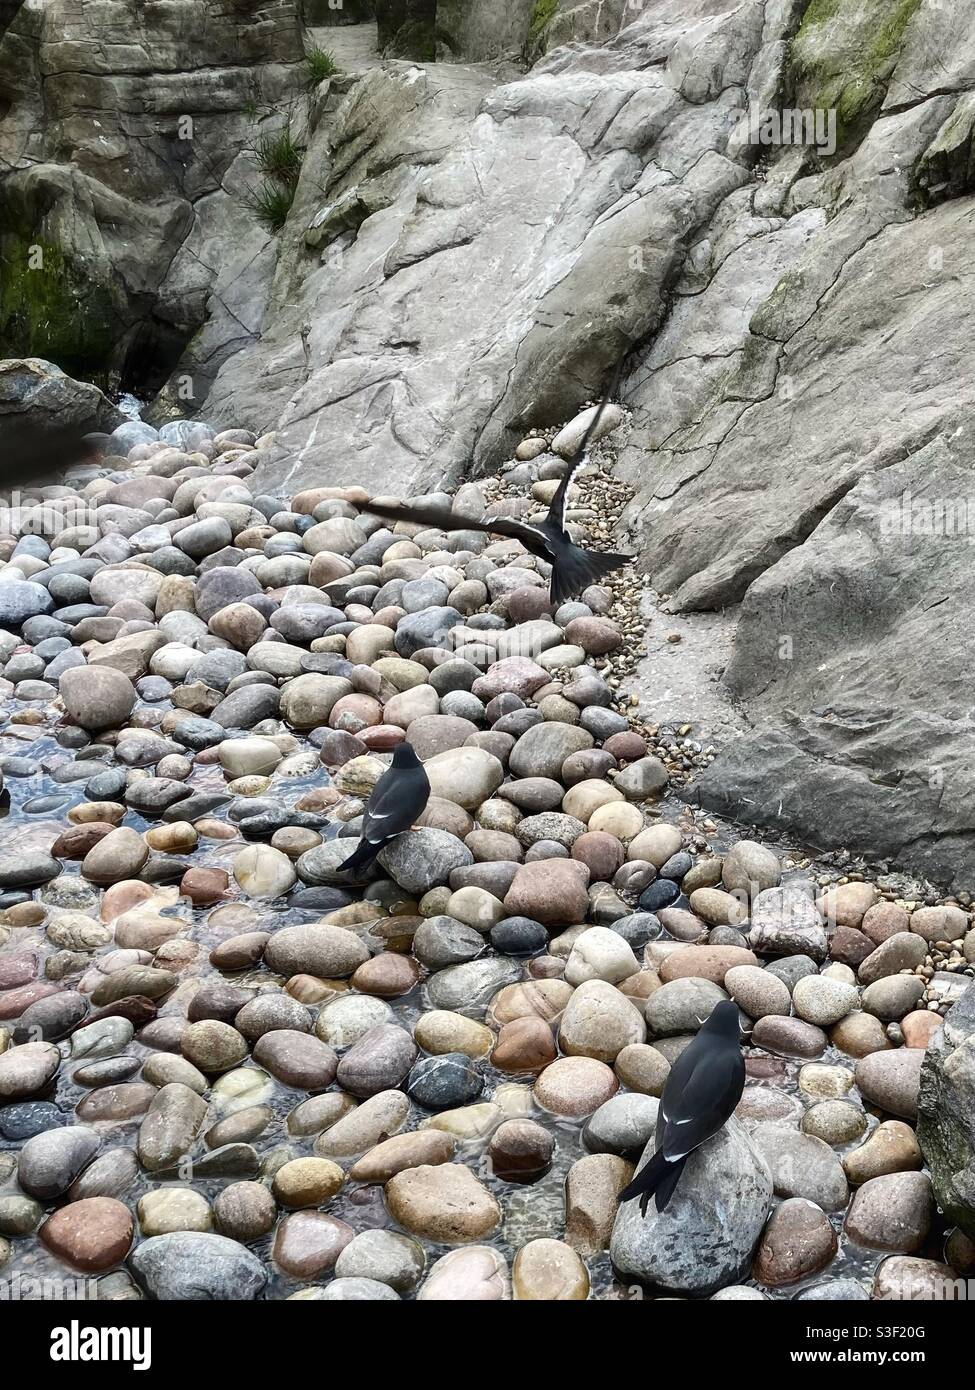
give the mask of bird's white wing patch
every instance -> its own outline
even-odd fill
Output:
[[[561,502],[559,514],[555,519],[562,530],[565,530],[565,517],[567,509],[569,488],[576,474],[588,461],[588,451],[570,461],[563,479]]]

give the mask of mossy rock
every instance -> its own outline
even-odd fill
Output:
[[[560,8],[560,0],[536,0],[530,19],[525,51],[526,57],[533,61],[543,55],[546,50],[546,33]]]
[[[863,136],[883,102],[892,75],[898,61],[909,22],[920,5],[920,0],[812,0],[790,45],[789,64],[792,105],[800,109],[835,110],[839,149],[848,149]]]
[[[37,236],[9,226],[0,229],[0,357],[39,357],[54,361],[69,374],[101,382],[118,341],[119,308],[109,287],[93,282],[82,269],[68,262],[60,248]]]

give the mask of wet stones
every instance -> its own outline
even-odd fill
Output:
[[[231,1184],[219,1192],[213,1203],[213,1220],[220,1234],[244,1244],[258,1240],[273,1229],[277,1216],[277,1208],[274,1197],[263,1183],[246,1181]]]
[[[588,906],[588,888],[589,872],[585,865],[573,860],[548,859],[520,866],[504,899],[505,912],[509,916],[524,916],[549,927],[566,925],[585,920]]]
[[[251,845],[241,851],[234,859],[233,874],[242,891],[250,898],[272,900],[286,895],[296,883],[298,876],[292,863],[287,855],[267,845]]]
[[[392,1024],[382,1024],[371,1029],[349,1048],[338,1063],[337,1078],[340,1085],[354,1096],[367,1099],[399,1086],[405,1080],[416,1058],[416,1047],[408,1032]]]
[[[292,1029],[281,1029],[264,1033],[255,1044],[253,1051],[254,1061],[265,1068],[284,1085],[308,1091],[325,1090],[336,1078],[338,1059],[331,1047],[310,1034]]]
[[[137,1148],[140,1161],[146,1170],[153,1172],[178,1166],[181,1160],[190,1153],[207,1114],[207,1103],[194,1091],[182,1084],[174,1082],[164,1086],[156,1093],[139,1129]]]
[[[488,1153],[495,1174],[505,1182],[534,1183],[547,1172],[550,1166],[555,1145],[554,1137],[538,1123],[525,1119],[514,1119],[503,1122],[491,1137]]]
[[[845,1230],[849,1238],[857,1244],[871,1248],[906,1254],[916,1253],[922,1246],[930,1228],[935,1208],[930,1179],[921,1172],[906,1171],[871,1177],[857,1189],[846,1217]]]
[[[23,889],[32,888],[56,878],[61,871],[59,863],[50,855],[42,851],[30,849],[6,849],[0,852],[0,887],[7,889]]]
[[[48,1201],[63,1195],[78,1175],[96,1154],[100,1144],[99,1133],[81,1124],[48,1130],[27,1140],[20,1152],[17,1174],[19,1185],[26,1194],[39,1200]]]
[[[84,729],[97,730],[120,725],[131,712],[136,702],[136,692],[131,681],[124,673],[109,666],[89,666],[71,668],[62,672],[59,683],[59,693],[69,718]]]
[[[323,1158],[307,1157],[290,1160],[276,1171],[272,1185],[272,1193],[281,1206],[292,1209],[321,1206],[329,1201],[341,1188],[345,1180],[342,1169],[334,1162]]]
[[[539,1076],[534,1087],[534,1097],[539,1106],[557,1115],[579,1118],[590,1114],[617,1092],[619,1083],[611,1069],[600,1061],[586,1057],[564,1057],[552,1062]]]
[[[501,1210],[495,1199],[466,1166],[457,1163],[407,1169],[391,1178],[386,1187],[386,1199],[391,1215],[408,1232],[440,1243],[451,1244],[480,1239],[496,1229],[501,1219]]]
[[[774,1211],[763,1233],[757,1249],[752,1272],[757,1281],[771,1287],[785,1286],[816,1273],[830,1263],[837,1250],[837,1236],[826,1214],[810,1200],[787,1197]]]
[[[472,1017],[482,1017],[493,996],[503,987],[521,979],[522,967],[516,962],[488,958],[484,960],[475,960],[438,970],[425,985],[430,1007],[443,1010],[460,1012]]]
[[[92,1274],[102,1273],[121,1263],[127,1257],[133,1238],[133,1220],[130,1212],[123,1202],[108,1196],[95,1196],[74,1201],[54,1212],[39,1230],[40,1238],[52,1253],[74,1268]]]
[[[379,855],[380,863],[402,888],[411,893],[420,896],[436,886],[448,882],[453,871],[471,865],[475,859],[469,848],[455,836],[443,830],[420,828],[398,838]]]
[[[886,1052],[876,1052],[862,1058],[856,1063],[855,1074],[856,1085],[866,1099],[888,1113],[909,1120],[916,1120],[921,1071],[924,1055],[920,1049],[902,1048]]]
[[[477,1302],[502,1301],[510,1297],[510,1276],[503,1256],[490,1246],[473,1245],[449,1252],[434,1263],[418,1295],[418,1301],[450,1301]]]
[[[889,1173],[916,1171],[922,1167],[923,1157],[915,1132],[910,1125],[898,1120],[886,1120],[871,1133],[863,1144],[843,1156],[842,1163],[849,1182],[856,1186]]]
[[[343,978],[350,975],[369,958],[368,950],[353,933],[342,928],[319,924],[306,926],[283,927],[272,935],[265,948],[264,958],[270,969],[285,977],[305,973],[323,978]]]
[[[422,1248],[417,1242],[395,1232],[379,1230],[361,1232],[341,1251],[334,1270],[339,1280],[362,1280],[384,1285],[401,1293],[406,1293],[413,1289],[422,1277],[426,1264],[426,1257]]]
[[[412,1066],[406,1082],[406,1090],[412,1100],[426,1109],[444,1110],[472,1102],[480,1095],[484,1085],[484,1078],[474,1062],[463,1052],[448,1052],[438,1056],[422,1058]]]
[[[447,1132],[429,1128],[393,1136],[378,1143],[354,1163],[349,1172],[349,1177],[358,1182],[384,1184],[397,1173],[413,1168],[448,1163],[453,1159],[457,1141]]]
[[[148,859],[150,851],[142,836],[129,827],[118,827],[103,838],[88,852],[81,866],[82,875],[94,884],[105,886],[137,877]]]
[[[208,1074],[215,1074],[228,1071],[240,1064],[248,1055],[247,1041],[234,1027],[215,1019],[207,1019],[189,1024],[181,1039],[181,1049],[184,1057],[201,1071]]]
[[[60,1063],[60,1053],[57,1047],[47,1042],[28,1042],[0,1053],[0,1098],[4,1103],[25,1099],[41,1093],[57,1073]]]
[[[588,1056],[610,1064],[615,1062],[623,1050],[645,1042],[647,1027],[637,1007],[611,985],[602,980],[591,980],[582,984],[574,991],[562,1016],[559,1031],[559,1047],[568,1056]]]
[[[138,1277],[154,1298],[169,1300],[244,1300],[257,1298],[267,1284],[267,1272],[258,1257],[236,1241],[213,1233],[180,1232],[154,1237],[141,1243],[131,1255],[131,1264]]]
[[[515,1301],[583,1301],[588,1298],[590,1284],[588,1271],[579,1254],[568,1244],[558,1240],[544,1238],[531,1241],[520,1250],[515,1258],[512,1270],[512,1283]]]

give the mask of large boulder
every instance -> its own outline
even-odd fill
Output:
[[[664,1212],[659,1214],[651,1201],[644,1219],[638,1199],[623,1203],[616,1218],[610,1248],[613,1265],[625,1277],[634,1278],[656,1291],[687,1297],[704,1297],[745,1276],[772,1203],[772,1173],[738,1120],[733,1117],[719,1133],[690,1156],[674,1194]],[[653,1138],[644,1150],[637,1172],[652,1158],[656,1143]]]
[[[946,1016],[943,1027],[934,1036],[928,1045],[922,1067],[918,1107],[918,1137],[931,1178],[938,1204],[950,1222],[956,1224],[975,1240],[975,985],[971,985]]]
[[[0,436],[3,440],[4,462],[2,484],[7,486],[30,478],[34,469],[48,471],[55,466],[73,463],[84,457],[83,435],[111,430],[125,418],[100,390],[90,383],[74,380],[52,363],[38,358],[28,357],[0,361]],[[8,344],[0,334],[0,351]]]

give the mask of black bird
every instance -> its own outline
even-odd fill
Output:
[[[744,1088],[745,1068],[740,1046],[741,1034],[737,1004],[725,999],[716,1005],[693,1041],[684,1049],[668,1076],[661,1099],[656,1128],[655,1153],[620,1195],[620,1202],[640,1196],[641,1212],[645,1217],[650,1198],[654,1193],[657,1212],[662,1212],[669,1203],[690,1154],[719,1131],[735,1110]]]
[[[378,780],[369,798],[363,818],[362,837],[354,853],[339,866],[339,870],[358,870],[372,863],[381,851],[400,834],[408,830],[425,809],[431,793],[429,780],[411,744],[403,742],[394,751],[392,765]]]
[[[569,486],[578,470],[587,462],[589,445],[604,410],[618,383],[620,372],[618,368],[608,394],[603,398],[577,450],[568,461],[565,472],[544,519],[536,527],[504,516],[486,520],[474,520],[440,507],[412,507],[401,504],[371,502],[362,509],[382,517],[438,528],[446,531],[475,530],[516,539],[531,553],[552,564],[550,591],[551,602],[556,605],[579,594],[588,586],[631,561],[634,557],[624,554],[588,551],[572,543],[565,525],[565,514]]]

